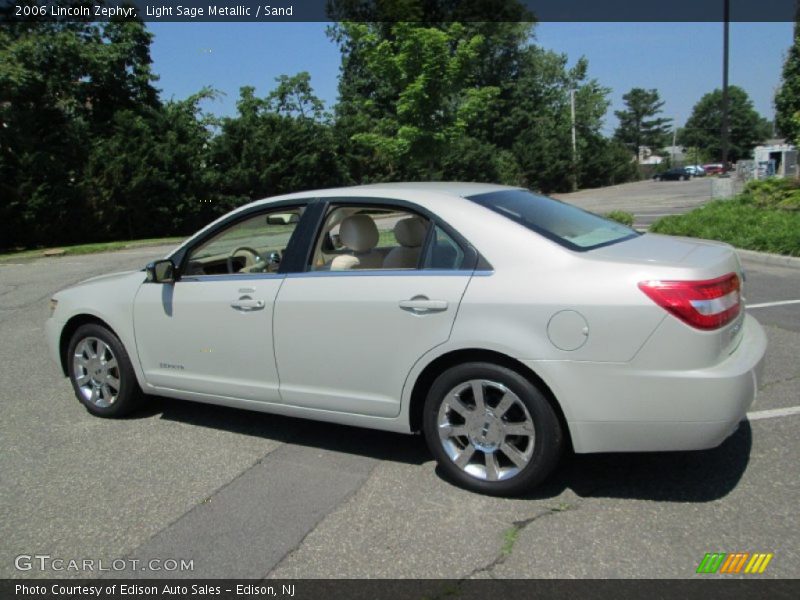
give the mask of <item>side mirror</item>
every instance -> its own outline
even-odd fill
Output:
[[[175,271],[176,271],[174,263],[168,259],[164,259],[149,263],[145,269],[147,282],[154,283],[175,283]]]

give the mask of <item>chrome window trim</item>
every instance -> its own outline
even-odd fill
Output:
[[[247,273],[243,274],[228,274],[212,275],[214,274],[183,276],[178,282],[195,282],[218,281],[247,281],[267,279],[278,279],[283,278],[287,275],[276,273]]]
[[[401,270],[385,269],[365,269],[363,270],[319,271],[313,271],[293,273],[288,273],[286,278],[307,278],[330,277],[376,277],[380,276],[387,277],[391,276],[398,277],[402,277],[421,276],[425,277],[440,276],[460,276],[464,277],[473,276],[491,276],[494,271],[453,270],[441,269],[432,269],[428,270],[412,269]]]

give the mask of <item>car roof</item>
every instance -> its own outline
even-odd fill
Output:
[[[282,199],[290,199],[302,197],[325,197],[353,195],[364,196],[370,193],[427,192],[461,197],[465,197],[502,190],[521,189],[513,187],[495,184],[468,182],[386,182],[344,187],[303,191],[282,196],[276,196],[263,199],[263,201],[272,201]]]
[[[379,197],[384,194],[391,198],[404,198],[410,193],[426,192],[432,194],[464,198],[475,195],[505,190],[518,190],[524,188],[495,184],[468,182],[387,182],[344,187],[309,190],[288,194],[268,197],[256,200],[240,207],[232,212],[238,212],[255,206],[283,201],[316,198],[344,197],[348,196],[364,198]]]

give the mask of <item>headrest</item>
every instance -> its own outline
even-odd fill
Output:
[[[356,252],[366,252],[371,250],[377,245],[379,237],[378,230],[373,220],[370,216],[362,214],[358,214],[347,217],[341,222],[339,231],[340,241],[347,247]]]
[[[426,232],[426,227],[425,223],[422,219],[415,217],[399,220],[394,227],[394,234],[396,239],[402,246],[409,247],[419,247],[424,243]]]

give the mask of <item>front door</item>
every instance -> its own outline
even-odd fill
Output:
[[[302,207],[289,207],[248,216],[205,236],[195,247],[189,249],[181,267],[178,281],[173,284],[143,283],[136,297],[134,309],[134,327],[139,358],[148,383],[159,388],[257,401],[279,402],[278,379],[272,340],[272,322],[274,302],[285,276],[277,272],[287,246],[300,218]]]

